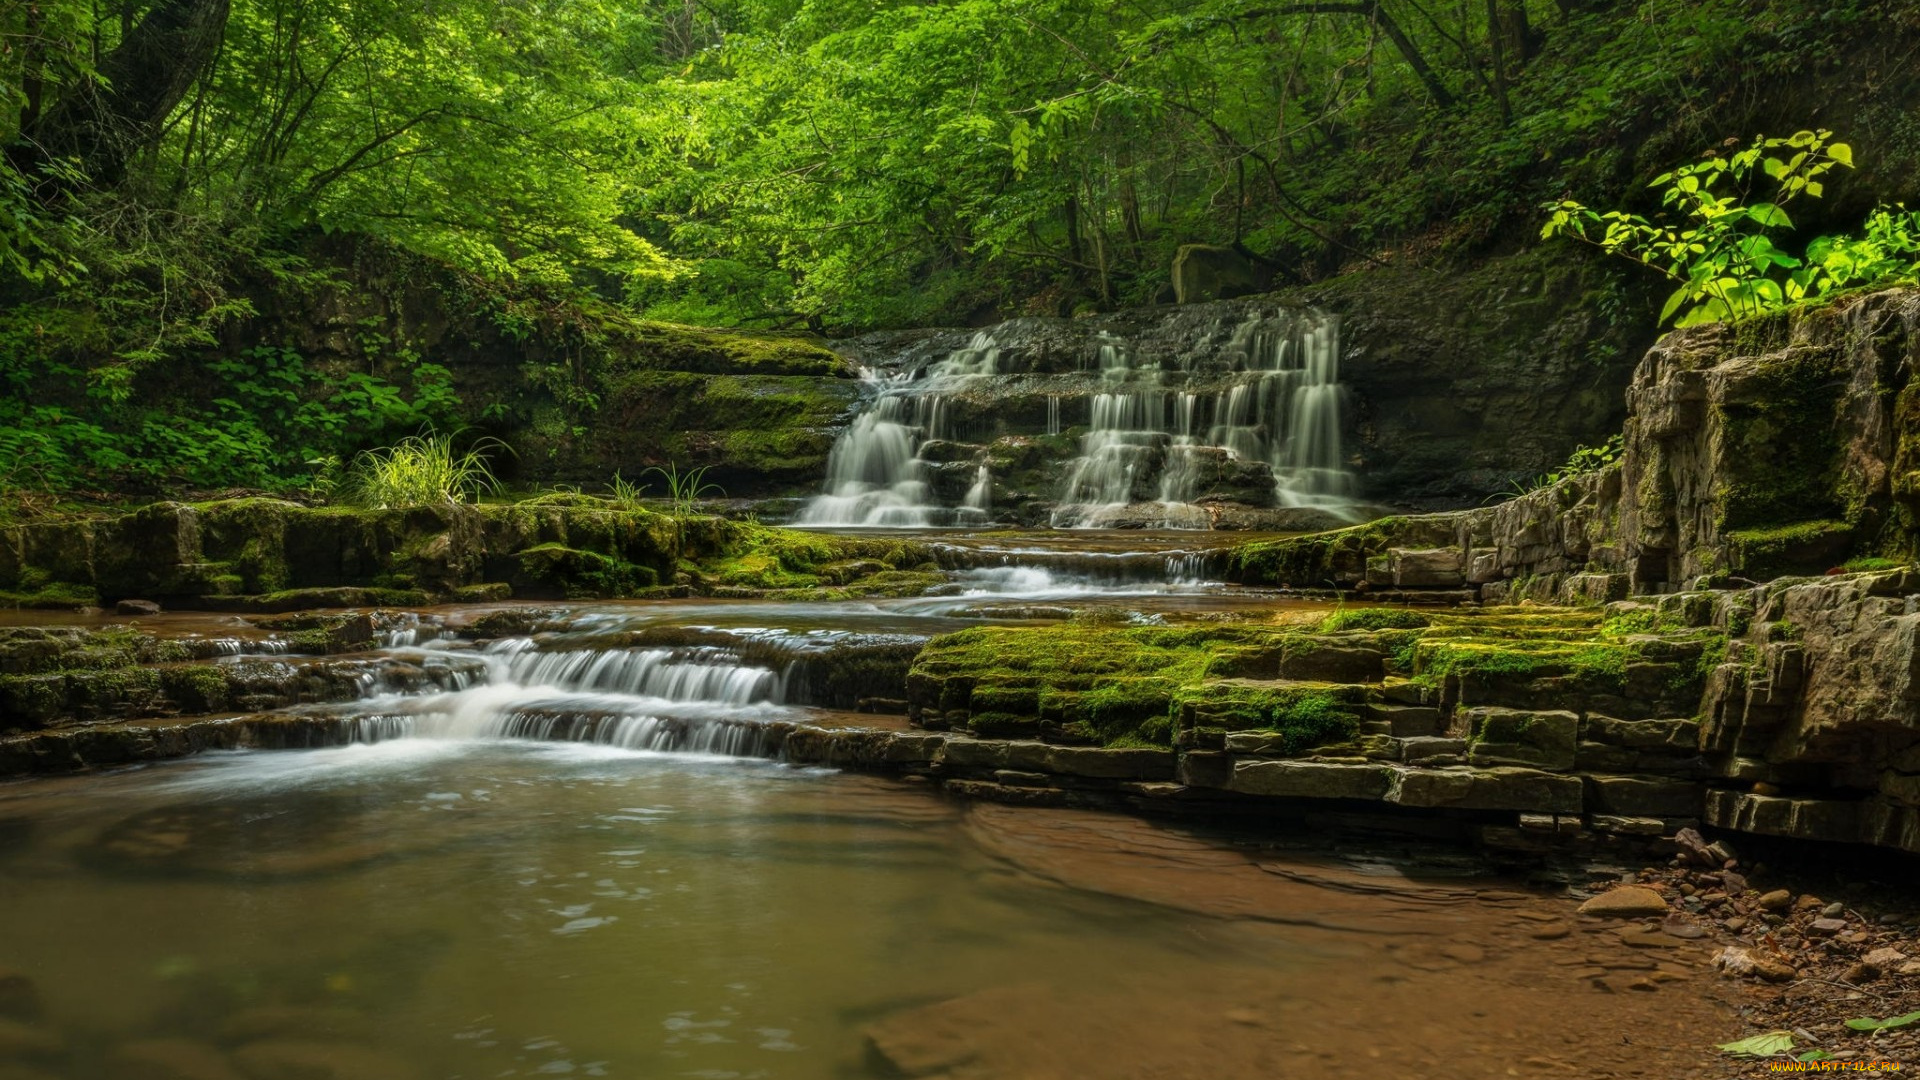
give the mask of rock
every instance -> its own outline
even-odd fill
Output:
[[[1680,941],[1663,933],[1634,928],[1620,931],[1619,940],[1624,945],[1636,948],[1646,948],[1667,949],[1679,947]]]
[[[1809,927],[1811,933],[1820,936],[1831,936],[1840,932],[1845,929],[1847,924],[1843,919],[1831,918],[1821,918],[1813,920]]]
[[[278,1039],[251,1043],[234,1052],[233,1061],[246,1080],[421,1080],[422,1074],[410,1064],[384,1052],[360,1045],[299,1039]]]
[[[106,1076],[113,1080],[244,1080],[219,1049],[209,1044],[187,1039],[155,1039],[124,1043],[109,1052],[104,1062]]]
[[[1736,871],[1728,870],[1721,874],[1722,889],[1730,896],[1738,896],[1744,893],[1749,886],[1747,879]]]
[[[1478,765],[1520,765],[1552,770],[1564,770],[1573,768],[1579,722],[1577,714],[1570,712],[1534,712],[1500,708],[1470,708],[1456,711],[1455,723],[1465,723],[1468,730],[1469,762]]]
[[[1234,298],[1259,292],[1263,284],[1263,275],[1255,263],[1232,247],[1201,244],[1184,244],[1177,249],[1171,274],[1176,304],[1187,304]]]
[[[1699,817],[1704,804],[1705,790],[1702,785],[1691,781],[1625,776],[1593,776],[1588,778],[1592,806],[1615,815],[1687,818]],[[1682,834],[1692,830],[1681,830]]]
[[[1920,961],[1913,961],[1909,960],[1901,964],[1894,972],[1903,977],[1907,977],[1920,975]]]
[[[1485,950],[1478,946],[1468,943],[1449,943],[1440,948],[1441,955],[1463,963],[1479,963],[1486,958]]]
[[[1733,934],[1738,934],[1747,927],[1749,920],[1743,916],[1734,916],[1724,920],[1721,925],[1724,929]]]
[[[1635,885],[1623,885],[1589,899],[1579,907],[1578,914],[1607,917],[1630,918],[1667,914],[1668,904],[1662,895],[1649,887]]]
[[[1788,909],[1792,903],[1792,896],[1786,889],[1777,889],[1764,894],[1758,898],[1757,903],[1763,910],[1774,912],[1782,911]]]
[[[131,616],[148,616],[160,614],[162,610],[160,605],[153,601],[138,599],[121,599],[115,603],[115,614]]]
[[[1738,946],[1728,946],[1713,958],[1713,966],[1731,975],[1749,975],[1771,982],[1785,982],[1797,977],[1797,972],[1793,967],[1773,958],[1754,954],[1748,949]]]
[[[0,1059],[47,1057],[58,1054],[64,1047],[63,1040],[53,1032],[15,1020],[0,1019]]]
[[[1530,930],[1528,936],[1537,940],[1558,940],[1569,936],[1573,927],[1567,922],[1554,922],[1541,925]]]
[[[343,1008],[288,1006],[260,1006],[234,1012],[220,1027],[218,1037],[221,1042],[231,1045],[278,1038],[322,1037],[352,1041],[365,1041],[373,1035],[372,1021],[362,1012]]]
[[[1822,916],[1828,918],[1839,918],[1843,916],[1845,912],[1845,905],[1840,902],[1834,902],[1825,906],[1822,910]]]
[[[1437,768],[1409,768],[1395,771],[1386,800],[1403,806],[1515,811],[1577,815],[1582,809],[1583,787],[1580,778],[1520,767],[1502,767],[1477,769]]]
[[[42,1005],[37,988],[32,979],[23,973],[7,969],[0,969],[0,1017],[31,1021],[39,1019],[42,1012]]]
[[[1850,966],[1841,977],[1842,981],[1855,985],[1860,985],[1875,980],[1882,975],[1881,969],[1864,961],[1860,961]]]
[[[1387,767],[1375,765],[1357,765],[1285,760],[1281,761],[1238,761],[1235,765],[1227,790],[1248,794],[1305,798],[1380,799],[1386,794],[1390,781],[1390,773]]]
[[[1903,962],[1907,960],[1907,956],[1897,949],[1889,947],[1881,947],[1868,952],[1863,958],[1863,962],[1870,964],[1883,971],[1893,971],[1898,969]]]
[[[1781,961],[1766,959],[1755,960],[1753,967],[1753,974],[1768,982],[1787,982],[1797,977],[1798,971],[1793,967]]]
[[[1809,893],[1798,898],[1792,905],[1794,912],[1809,911],[1825,908],[1825,904],[1821,899]]]

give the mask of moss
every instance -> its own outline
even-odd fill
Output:
[[[651,567],[638,566],[598,552],[582,550],[549,542],[516,553],[522,581],[529,589],[555,591],[567,599],[620,598],[657,584],[657,575]]]
[[[49,582],[34,588],[20,591],[0,590],[0,607],[65,610],[99,605],[100,601],[99,593],[91,587],[62,582]]]
[[[1383,607],[1371,607],[1339,610],[1323,619],[1319,627],[1322,632],[1336,632],[1346,630],[1418,629],[1432,625],[1432,616],[1405,608]]]
[[[1853,540],[1853,530],[1847,523],[1833,520],[1814,520],[1769,527],[1738,530],[1725,534],[1733,569],[1748,578],[1761,581],[1792,574],[1818,574],[1837,564],[1845,555]]]
[[[1841,567],[1848,572],[1869,572],[1898,569],[1911,564],[1900,560],[1878,557],[1856,557],[1847,560]]]
[[[1638,657],[1638,650],[1632,645],[1597,642],[1446,639],[1419,642],[1414,652],[1413,667],[1415,678],[1431,684],[1453,677],[1478,681],[1572,675],[1595,689],[1622,692],[1627,664]]]
[[[1265,730],[1281,735],[1280,752],[1293,755],[1318,745],[1350,741],[1359,731],[1358,703],[1361,687],[1311,684],[1279,685],[1210,682],[1183,688],[1175,694],[1173,704],[1184,724],[1227,730]]]
[[[181,712],[191,714],[224,711],[232,706],[232,685],[225,670],[213,665],[185,665],[164,670],[161,674],[162,690]]]

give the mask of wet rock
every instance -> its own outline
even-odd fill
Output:
[[[21,972],[0,968],[0,1017],[26,1021],[38,1020],[42,1013],[42,1004],[36,985],[30,977]]]
[[[1820,918],[1812,921],[1808,928],[1811,933],[1818,936],[1831,936],[1837,934],[1846,929],[1846,923],[1844,919],[1830,918]]]
[[[1579,723],[1577,714],[1570,712],[1534,712],[1500,708],[1470,708],[1457,711],[1455,723],[1465,722],[1468,733],[1470,763],[1478,765],[1522,765],[1551,770],[1564,770],[1573,768]]]
[[[1635,885],[1623,885],[1591,898],[1582,904],[1578,910],[1580,914],[1606,917],[1629,918],[1666,914],[1668,909],[1666,900],[1661,894],[1648,887]]]
[[[232,1061],[247,1080],[421,1080],[422,1073],[402,1059],[372,1048],[353,1044],[297,1039],[283,1039],[252,1043],[234,1052]]]
[[[130,616],[148,616],[160,614],[162,609],[158,603],[152,601],[139,599],[123,599],[116,602],[115,607],[116,614]]]
[[[284,1037],[316,1036],[357,1041],[368,1039],[372,1034],[371,1020],[364,1014],[352,1009],[313,1006],[260,1006],[234,1012],[220,1027],[218,1037],[221,1042],[231,1045]]]
[[[43,1028],[14,1020],[0,1018],[0,1059],[52,1057],[63,1049],[63,1040],[55,1033]]]
[[[222,1051],[209,1044],[187,1039],[155,1039],[125,1043],[113,1049],[104,1060],[104,1071],[109,1080],[245,1080]]]
[[[1701,813],[1705,791],[1701,785],[1685,781],[1624,776],[1595,776],[1588,779],[1593,806],[1609,813],[1629,816],[1696,817]]]
[[[1834,902],[1825,906],[1821,911],[1822,916],[1826,918],[1839,918],[1843,916],[1845,912],[1845,905],[1840,902]]]
[[[1581,779],[1516,766],[1478,769],[1397,769],[1387,801],[1410,807],[1451,807],[1461,809],[1504,810],[1574,815],[1582,810],[1583,790]]]
[[[1064,775],[1108,779],[1153,780],[1172,779],[1176,760],[1172,752],[1148,749],[1109,749],[1089,747],[1053,747],[1045,754],[1048,771]]]
[[[1558,940],[1568,937],[1572,930],[1571,924],[1561,921],[1557,921],[1540,925],[1529,930],[1528,937],[1538,940]]]
[[[1376,765],[1338,764],[1307,761],[1240,761],[1235,764],[1227,789],[1246,794],[1302,798],[1329,798],[1374,800],[1384,797],[1392,780],[1388,767]]]
[[[1759,907],[1766,911],[1773,912],[1785,911],[1792,905],[1792,894],[1783,888],[1762,894],[1756,901]]]

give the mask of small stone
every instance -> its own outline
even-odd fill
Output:
[[[160,614],[162,609],[158,603],[152,601],[140,599],[121,599],[115,605],[116,614],[132,616],[148,616]]]
[[[1651,915],[1664,915],[1667,911],[1667,903],[1659,893],[1648,887],[1635,885],[1625,885],[1617,887],[1588,900],[1580,906],[1577,913],[1595,916],[1629,918]]]
[[[1861,961],[1850,966],[1842,976],[1842,981],[1854,985],[1858,985],[1870,982],[1880,977],[1882,971],[1874,965]]]
[[[1798,973],[1796,969],[1783,962],[1771,960],[1756,960],[1753,966],[1753,974],[1768,982],[1785,982],[1794,979]]]
[[[1694,923],[1673,919],[1664,923],[1661,928],[1662,932],[1671,937],[1686,940],[1698,939],[1706,936],[1708,931],[1703,927]]]
[[[1748,887],[1748,882],[1745,876],[1731,870],[1721,873],[1721,886],[1728,895],[1737,896],[1746,891]]]
[[[1663,933],[1641,929],[1621,930],[1619,937],[1622,944],[1637,948],[1676,948],[1680,945],[1677,940]]]
[[[1804,894],[1793,903],[1793,908],[1796,912],[1820,909],[1825,906],[1825,902],[1811,894]]]
[[[1909,960],[1899,966],[1896,970],[1896,974],[1905,977],[1920,975],[1920,961],[1915,961]]]
[[[1825,906],[1821,912],[1822,916],[1828,918],[1839,918],[1843,916],[1845,912],[1845,905],[1841,902],[1833,902]]]
[[[1884,971],[1889,970],[1897,970],[1902,963],[1907,960],[1907,956],[1897,949],[1889,947],[1881,947],[1870,951],[1863,957],[1864,962],[1872,965]]]
[[[1761,909],[1771,912],[1783,911],[1792,905],[1792,896],[1786,889],[1777,889],[1764,894],[1759,897],[1757,903]]]
[[[1815,920],[1808,926],[1811,933],[1822,936],[1831,936],[1847,928],[1844,920],[1836,918],[1820,918]]]
[[[1557,922],[1539,925],[1531,930],[1528,936],[1537,940],[1558,940],[1569,936],[1572,930],[1571,925],[1565,922]]]
[[[1721,922],[1722,927],[1730,933],[1737,934],[1744,930],[1750,921],[1745,916],[1733,916]]]

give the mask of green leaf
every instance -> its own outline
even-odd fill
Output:
[[[1905,1027],[1920,1021],[1920,1010],[1910,1013],[1883,1019],[1876,1019],[1868,1017],[1851,1019],[1845,1022],[1848,1028],[1861,1031],[1876,1031]]]
[[[1771,1057],[1791,1050],[1795,1044],[1791,1032],[1782,1030],[1770,1032],[1729,1043],[1719,1045],[1718,1049],[1729,1054],[1758,1057]]]
[[[1672,317],[1685,303],[1689,298],[1692,291],[1689,287],[1684,286],[1675,291],[1668,299],[1659,316],[1659,321],[1664,323]]]
[[[1843,143],[1834,143],[1825,148],[1827,155],[1835,161],[1849,167],[1853,167],[1852,151],[1850,145]]]
[[[1747,208],[1748,218],[1765,227],[1775,227],[1792,228],[1792,222],[1784,210],[1772,203],[1759,203]]]

